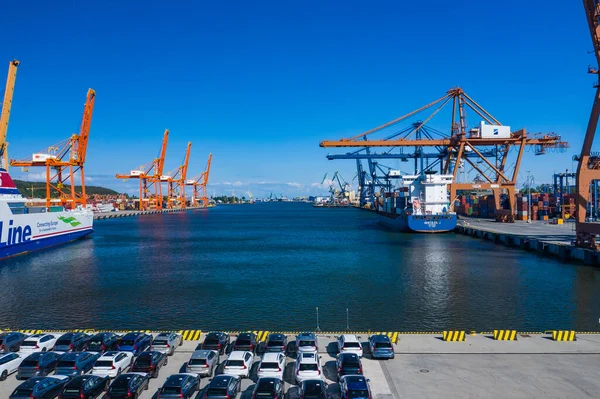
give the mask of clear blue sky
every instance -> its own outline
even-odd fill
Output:
[[[539,183],[550,181],[552,170],[572,169],[571,156],[579,151],[594,93],[592,77],[586,74],[587,66],[595,61],[581,1],[429,1],[425,2],[305,1],[191,1],[155,2],[151,1],[53,2],[41,1],[10,1],[2,6],[3,60],[21,60],[9,130],[10,156],[22,158],[77,131],[88,86],[98,91],[86,168],[92,182],[130,192],[134,186],[114,179],[113,175],[149,161],[157,154],[164,128],[171,130],[165,170],[173,169],[181,162],[187,141],[193,141],[189,175],[202,172],[209,152],[214,153],[210,192],[222,193],[233,182],[238,194],[251,189],[257,196],[272,191],[289,195],[321,191],[310,185],[320,182],[325,172],[340,170],[349,181],[355,173],[354,161],[327,161],[318,141],[349,136],[390,120],[443,95],[451,87],[460,86],[505,124],[535,132],[560,132],[573,146],[567,154],[526,157],[522,170],[533,170]]]

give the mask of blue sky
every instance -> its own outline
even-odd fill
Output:
[[[567,154],[526,155],[521,171],[532,170],[538,182],[550,182],[552,172],[572,168],[571,156],[579,152],[593,97],[594,78],[586,74],[588,64],[596,63],[581,2],[547,1],[430,1],[426,2],[302,1],[292,2],[236,1],[154,2],[150,1],[38,2],[9,2],[2,7],[3,31],[8,33],[0,50],[7,64],[12,57],[21,60],[8,136],[11,158],[21,158],[77,132],[88,86],[98,91],[86,167],[90,182],[134,193],[136,185],[113,179],[115,172],[123,173],[156,157],[164,128],[171,130],[165,170],[171,170],[181,162],[187,141],[193,142],[189,176],[202,172],[209,152],[213,153],[210,194],[252,191],[258,197],[272,192],[290,195],[325,192],[318,184],[325,173],[339,170],[348,181],[356,174],[354,161],[327,161],[319,141],[354,135],[403,114],[443,95],[447,89],[458,85],[505,124],[533,132],[557,132],[572,144]]]

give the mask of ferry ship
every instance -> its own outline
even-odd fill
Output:
[[[383,193],[383,197],[379,197],[376,203],[376,210],[379,222],[385,226],[397,230],[408,232],[431,233],[441,233],[453,230],[456,226],[457,218],[456,213],[451,212],[448,190],[448,184],[452,183],[453,175],[440,175],[429,172],[418,175],[405,175],[400,177],[400,186],[391,191]]]
[[[66,243],[83,237],[93,232],[93,212],[88,209],[76,209],[69,212],[62,207],[50,207],[52,208],[28,206],[25,198],[21,195],[9,174],[5,169],[0,169],[0,260],[10,257]]]

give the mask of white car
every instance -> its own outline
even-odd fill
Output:
[[[124,351],[110,351],[103,354],[95,363],[91,371],[91,374],[101,376],[108,376],[113,378],[119,375],[133,364],[133,353]]]
[[[274,377],[283,380],[283,376],[285,367],[285,355],[281,352],[268,352],[264,354],[259,366],[257,374],[258,378],[269,377]]]
[[[223,372],[226,375],[233,375],[238,376],[241,378],[248,378],[251,369],[254,361],[254,356],[252,352],[246,351],[232,351],[229,356],[225,364]]]
[[[323,372],[320,357],[317,352],[303,352],[298,354],[298,358],[296,360],[296,373],[295,378],[299,385],[305,380],[318,380],[323,378]]]
[[[51,334],[41,334],[35,334],[28,337],[22,343],[19,352],[28,354],[41,351],[43,352],[47,351],[51,351],[54,347],[59,337]]]
[[[20,354],[16,353],[8,352],[10,353],[0,353],[0,381],[5,381],[9,374],[17,371],[19,366],[25,357]]]
[[[345,334],[338,337],[337,341],[338,349],[339,353],[354,353],[358,355],[358,356],[362,358],[363,352],[362,346],[360,342],[354,334]]]

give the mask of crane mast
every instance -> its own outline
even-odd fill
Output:
[[[2,112],[0,118],[0,167],[6,169],[8,168],[7,155],[7,146],[8,144],[6,140],[11,109],[16,79],[17,68],[21,62],[14,60],[9,62],[9,66],[3,103],[2,104]]]

